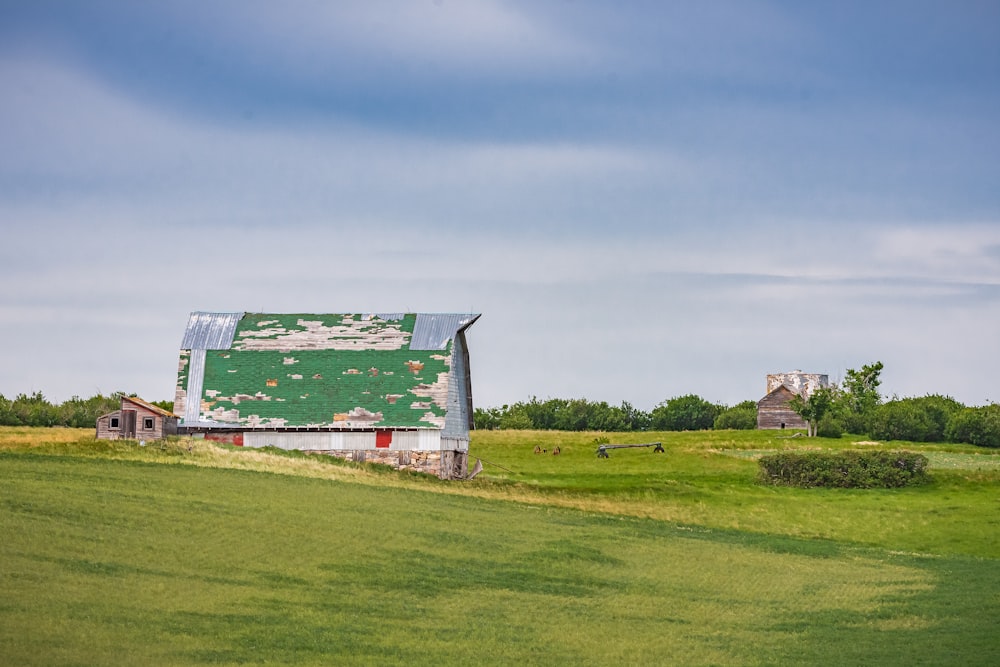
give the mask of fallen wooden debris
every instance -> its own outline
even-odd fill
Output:
[[[602,444],[598,447],[597,454],[599,458],[609,458],[608,449],[654,447],[654,453],[662,453],[665,451],[660,442],[654,442],[652,443],[630,444]]]

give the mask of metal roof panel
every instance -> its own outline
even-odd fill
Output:
[[[454,339],[458,331],[465,329],[478,319],[479,314],[422,314],[418,312],[409,348],[413,350],[442,350],[446,348],[449,342]]]
[[[244,312],[226,313],[191,312],[180,349],[224,350],[231,347],[237,326],[244,315]]]

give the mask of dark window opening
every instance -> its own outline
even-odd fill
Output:
[[[154,418],[150,417],[144,417],[143,420],[143,426],[142,426],[144,430],[153,430],[154,426]]]
[[[111,417],[110,420],[110,428],[115,429],[120,428],[120,421],[119,417]]]

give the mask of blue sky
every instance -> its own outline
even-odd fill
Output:
[[[360,2],[95,2],[0,2],[0,338],[0,394],[41,391],[54,400],[126,389],[152,400],[172,398],[178,348],[189,311],[342,312],[483,312],[470,334],[475,402],[488,407],[536,396],[631,402],[642,409],[687,392],[725,403],[761,398],[767,373],[800,369],[841,378],[845,370],[881,359],[886,394],[945,393],[971,405],[1000,399],[1000,4],[993,2],[657,2],[392,0]]]

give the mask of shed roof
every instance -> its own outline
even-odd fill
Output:
[[[470,392],[467,365],[456,361],[456,350],[464,357],[464,331],[478,319],[479,314],[286,314],[197,312],[190,315],[182,344],[175,409],[184,415],[184,425],[238,425],[252,427],[363,428],[443,428],[448,411]],[[463,376],[456,376],[456,366],[462,366]]]
[[[758,405],[763,404],[767,399],[780,393],[787,394],[789,399],[797,395],[802,395],[796,389],[786,384],[781,384],[769,391],[758,401]]]
[[[177,417],[177,415],[167,410],[161,408],[148,402],[136,397],[122,396],[122,401],[129,401],[150,411],[163,417]]]

